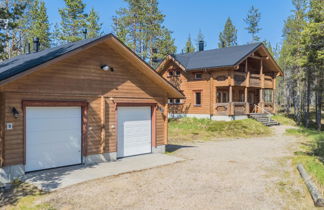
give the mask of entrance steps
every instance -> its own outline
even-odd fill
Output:
[[[250,118],[251,118],[259,122],[260,122],[266,126],[276,126],[281,124],[276,121],[272,119],[271,118],[268,114],[254,113],[252,113],[248,115],[249,117]]]

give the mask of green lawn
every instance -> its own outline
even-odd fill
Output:
[[[271,129],[256,121],[251,119],[239,120],[231,121],[227,122],[223,121],[215,121],[207,119],[185,118],[181,118],[183,119],[170,120],[169,125],[169,137],[170,141],[181,141],[204,140],[208,140],[217,138],[230,137],[245,137],[265,135],[271,135]]]
[[[283,125],[297,126],[296,125],[296,123],[292,118],[282,114],[279,114],[272,116],[272,119],[278,122]]]
[[[298,128],[296,129],[289,129],[285,132],[289,135],[294,135],[301,136],[306,139],[302,144],[299,151],[295,152],[294,165],[297,165],[298,163],[302,163],[307,171],[311,174],[320,185],[323,190],[324,188],[324,131],[319,131],[311,129],[303,128]]]

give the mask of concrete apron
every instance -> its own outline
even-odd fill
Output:
[[[30,173],[26,174],[22,180],[26,182],[36,186],[42,190],[51,192],[56,190],[76,184],[100,178],[143,170],[170,164],[185,160],[180,158],[168,155],[162,154],[147,154],[120,159],[114,162],[107,162],[84,166],[85,165],[74,166],[48,170]]]

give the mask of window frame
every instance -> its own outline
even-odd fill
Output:
[[[216,97],[216,103],[229,103],[229,92],[225,90],[217,90]],[[220,100],[217,99],[221,98],[220,99]]]
[[[203,73],[199,73],[201,72],[197,73],[194,73],[194,79],[197,80],[202,80],[203,76]],[[200,78],[198,77],[197,76],[197,75],[201,75]]]
[[[193,91],[194,93],[194,106],[197,107],[201,107],[202,105],[202,90],[197,90]],[[197,102],[197,94],[200,94],[200,102],[198,105]]]

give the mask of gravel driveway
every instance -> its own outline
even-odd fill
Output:
[[[57,191],[46,196],[37,202],[50,202],[55,208],[62,209],[205,209],[312,209],[313,207],[311,199],[294,166],[291,165],[289,158],[292,154],[293,149],[298,145],[298,138],[283,135],[285,126],[279,126],[274,128],[276,135],[271,137],[240,139],[230,139],[187,144],[180,146],[174,146],[175,151],[170,154],[187,159],[185,161],[161,167],[88,182]]]

